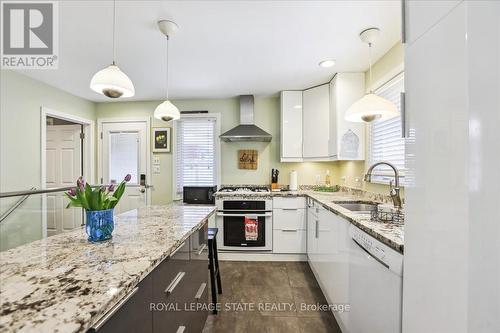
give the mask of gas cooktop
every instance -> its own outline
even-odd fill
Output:
[[[270,191],[268,187],[264,186],[243,186],[241,187],[236,186],[232,187],[223,187],[218,191],[220,192],[224,192],[228,193],[233,192],[254,192],[269,193]]]

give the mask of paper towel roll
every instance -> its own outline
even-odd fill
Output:
[[[297,172],[294,170],[292,170],[289,175],[290,180],[289,181],[289,188],[291,191],[295,191],[298,190],[297,179]]]

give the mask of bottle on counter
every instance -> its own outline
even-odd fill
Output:
[[[325,185],[328,187],[332,186],[331,185],[331,181],[330,170],[326,170],[325,181]]]

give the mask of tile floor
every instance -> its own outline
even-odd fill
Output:
[[[223,294],[219,298],[221,310],[218,315],[209,315],[203,333],[263,333],[297,332],[304,333],[341,333],[332,312],[310,311],[304,310],[302,304],[326,304],[326,301],[307,263],[303,262],[249,262],[221,261],[220,264]]]

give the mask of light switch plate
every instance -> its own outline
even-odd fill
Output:
[[[152,164],[155,165],[159,165],[160,163],[160,157],[155,155],[153,156],[153,160]]]

